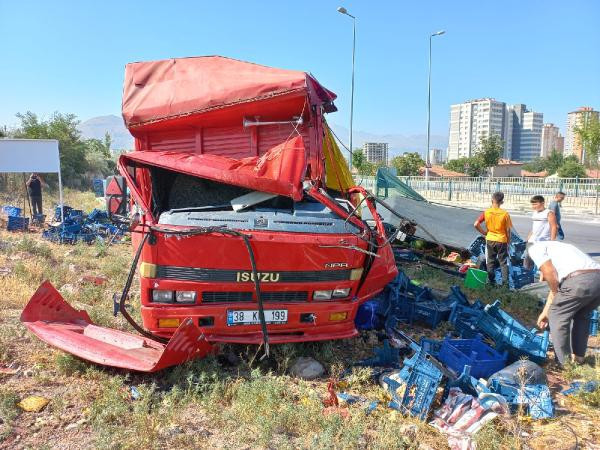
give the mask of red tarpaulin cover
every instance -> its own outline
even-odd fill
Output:
[[[251,157],[236,159],[218,155],[168,151],[136,151],[122,155],[119,163],[126,167],[132,161],[166,169],[190,175],[270,193],[289,196],[298,201],[303,198],[302,183],[306,169],[306,161],[304,144],[301,136],[297,136],[273,148],[260,157]]]
[[[123,117],[128,128],[146,123],[170,119],[186,115],[196,114],[236,104],[264,99],[274,96],[306,92],[314,102],[326,103],[331,102],[336,98],[335,94],[321,86],[310,74],[300,71],[287,70],[269,67],[219,56],[205,56],[126,64],[122,110]]]

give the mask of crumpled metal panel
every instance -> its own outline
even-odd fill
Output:
[[[207,342],[198,327],[189,319],[185,319],[166,345],[160,343],[148,338],[95,325],[85,310],[78,311],[68,304],[50,282],[46,281],[37,290],[21,314],[21,321],[29,330],[46,343],[83,359],[99,364],[143,372],[154,372],[195,358],[207,356],[213,346]]]
[[[301,136],[296,136],[270,150],[262,156],[236,159],[218,155],[199,154],[188,152],[162,151],[136,151],[121,155],[119,162],[119,168],[121,172],[128,180],[128,186],[133,185],[126,167],[133,162],[141,163],[211,180],[264,192],[288,196],[297,201],[301,200],[303,196],[302,182],[306,171],[306,159],[304,143]]]

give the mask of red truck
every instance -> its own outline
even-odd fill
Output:
[[[43,284],[23,312],[22,321],[44,341],[94,362],[141,371],[154,371],[212,351],[215,343],[265,344],[311,341],[347,338],[357,335],[354,320],[359,305],[382,290],[398,273],[382,222],[368,193],[355,185],[323,115],[335,111],[334,95],[308,73],[273,68],[217,56],[133,63],[126,66],[122,108],[124,121],[135,140],[135,150],[120,157],[118,166],[132,196],[134,266],[140,270],[142,327],[133,323],[141,336],[95,326],[85,312],[72,309],[48,283]],[[366,203],[376,221],[368,225],[358,213]],[[120,309],[131,320],[125,308]]]

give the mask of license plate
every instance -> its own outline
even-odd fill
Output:
[[[227,310],[227,326],[238,325],[249,325],[260,324],[259,314],[258,310]],[[288,310],[282,309],[275,310],[264,310],[265,320],[266,324],[283,324],[287,323]]]

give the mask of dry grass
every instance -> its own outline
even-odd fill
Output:
[[[63,246],[42,241],[38,233],[16,234],[0,231],[0,268],[10,268],[10,273],[0,276],[0,364],[21,368],[17,374],[0,376],[0,447],[15,448],[59,447],[66,448],[374,448],[446,448],[446,438],[424,423],[408,418],[384,406],[387,399],[368,368],[355,369],[344,380],[341,389],[380,402],[380,406],[369,415],[361,405],[350,406],[348,419],[336,413],[325,415],[322,401],[326,394],[327,379],[307,382],[291,378],[286,373],[292,360],[299,356],[312,356],[324,363],[329,376],[338,376],[354,361],[371,356],[373,346],[379,345],[376,333],[365,333],[356,339],[322,343],[274,346],[272,358],[263,362],[255,359],[256,347],[226,346],[220,356],[195,361],[154,374],[139,374],[99,367],[50,348],[26,331],[17,320],[21,310],[41,281],[50,279],[70,303],[89,312],[93,319],[103,325],[130,331],[124,319],[112,317],[112,293],[121,291],[131,259],[131,246]],[[477,437],[479,449],[546,448],[571,448],[576,434],[581,445],[600,441],[599,392],[568,398],[556,395],[560,418],[535,424],[522,417],[495,421],[484,428]],[[487,302],[499,297],[526,321],[530,321],[535,312],[531,298],[500,290],[476,292]],[[551,386],[555,391],[571,379],[600,379],[600,364],[591,358],[588,365],[552,373]],[[426,267],[413,269],[421,280],[432,287],[445,289],[459,280],[432,269]],[[40,413],[24,413],[14,404],[27,395],[43,395],[52,400]],[[90,210],[96,202],[92,195],[67,192],[68,202]],[[108,276],[109,282],[99,287],[83,282],[81,276],[88,274]],[[413,336],[443,336],[446,327],[434,331],[416,328],[408,330]],[[134,281],[130,303],[136,312],[140,294]],[[137,400],[132,399],[131,386],[136,386],[141,395]]]

